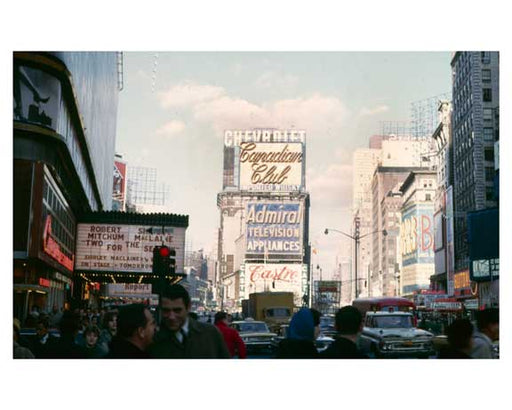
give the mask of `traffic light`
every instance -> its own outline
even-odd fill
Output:
[[[153,265],[152,274],[160,276],[167,276],[175,274],[175,258],[176,254],[175,250],[168,247],[168,246],[163,245],[161,246],[155,246],[153,250]]]

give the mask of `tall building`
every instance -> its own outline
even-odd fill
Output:
[[[226,131],[224,145],[223,190],[217,195],[217,203],[220,213],[220,222],[218,246],[218,261],[219,277],[217,287],[223,308],[230,310],[240,310],[242,299],[247,299],[250,293],[265,291],[292,291],[295,296],[295,302],[298,307],[309,298],[310,283],[308,279],[309,259],[308,234],[309,216],[309,195],[305,190],[305,163],[304,159],[305,131],[266,129],[253,129],[241,131]]]
[[[453,296],[454,252],[453,233],[453,146],[451,124],[452,104],[448,101],[440,101],[438,108],[439,120],[438,125],[432,136],[435,143],[436,154],[434,158],[437,172],[437,186],[434,203],[434,234],[435,272],[431,279],[431,288],[436,291],[443,291],[449,296]]]
[[[451,63],[452,71],[453,109],[452,116],[454,186],[455,258],[455,278],[458,283],[463,283],[466,288],[454,290],[462,297],[471,297],[472,289],[468,293],[469,278],[471,274],[470,247],[468,241],[468,212],[498,207],[495,189],[495,143],[499,138],[499,52],[476,52],[460,51],[454,53]],[[484,289],[488,284],[482,282],[480,288]]]
[[[372,197],[371,184],[374,172],[381,159],[381,149],[363,148],[355,150],[353,157],[353,210],[354,218],[359,218],[359,227],[360,235],[364,237],[359,241],[358,258],[358,275],[362,278],[366,278],[370,269],[372,250],[372,236],[370,235],[373,227],[372,222]],[[366,280],[366,286],[357,286],[367,295],[368,293],[368,280]]]
[[[122,87],[122,54],[113,52],[15,52],[13,56],[14,80],[13,132],[14,164],[14,315],[22,320],[26,318],[28,311],[35,306],[42,310],[50,310],[53,306],[62,307],[80,296],[80,287],[74,274],[75,247],[78,216],[84,213],[111,209],[113,180],[112,165],[114,161],[118,95]]]

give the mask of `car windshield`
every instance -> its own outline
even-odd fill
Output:
[[[267,309],[267,316],[270,317],[289,317],[291,316],[290,309],[286,308],[271,308]]]
[[[252,323],[240,323],[235,325],[236,329],[240,332],[242,333],[249,332],[254,332],[258,333],[263,332],[269,332],[269,330],[266,324],[261,322],[256,322]]]
[[[320,318],[320,327],[323,328],[334,328],[334,318],[332,317],[328,317],[324,316]]]
[[[374,320],[374,327],[381,328],[412,328],[412,316],[406,316],[390,315],[388,316],[382,316],[374,317],[373,322]]]

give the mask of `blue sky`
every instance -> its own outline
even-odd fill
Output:
[[[310,236],[319,248],[318,261],[327,275],[335,265],[336,253],[347,244],[342,238],[324,238],[323,229],[328,226],[349,232],[350,209],[352,197],[352,153],[355,148],[368,146],[368,136],[379,133],[382,121],[409,121],[412,102],[451,91],[450,52],[145,52],[124,52],[124,88],[120,94],[116,148],[130,164],[157,168],[159,181],[166,183],[170,189],[168,211],[191,216],[187,237],[194,249],[211,248],[220,222],[215,196],[222,189],[222,133],[224,129],[255,127],[299,128],[307,131],[306,184],[311,195]]]

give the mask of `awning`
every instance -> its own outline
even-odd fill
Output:
[[[31,284],[14,284],[14,291],[18,292],[31,291],[37,292],[40,293],[48,293],[48,288],[39,285]]]

